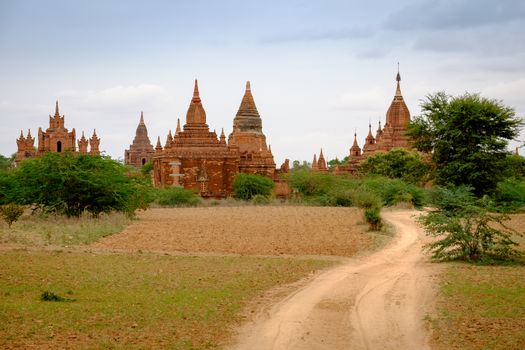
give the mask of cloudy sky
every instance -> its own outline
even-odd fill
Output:
[[[91,134],[94,127],[101,138],[101,149],[113,157],[122,158],[134,135],[142,110],[153,143],[159,135],[164,143],[168,129],[175,129],[177,117],[184,120],[193,89],[193,80],[197,77],[210,128],[229,133],[244,91],[245,81],[250,79],[256,104],[263,119],[263,128],[279,165],[285,158],[309,160],[322,146],[327,159],[347,156],[356,129],[362,146],[370,120],[374,127],[383,119],[395,92],[395,75],[400,61],[402,92],[413,116],[420,113],[419,103],[429,92],[444,91],[451,94],[476,92],[514,107],[519,116],[525,116],[525,2],[514,0],[280,1],[200,1],[151,1],[0,0],[0,154],[9,155],[16,151],[16,139],[22,128],[35,134],[39,127],[48,128],[48,115],[54,113],[54,101],[58,99],[68,127]]]

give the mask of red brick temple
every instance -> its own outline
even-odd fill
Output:
[[[71,132],[65,127],[65,115],[60,116],[58,101],[56,101],[56,107],[54,116],[49,115],[49,126],[44,133],[40,127],[38,131],[38,146],[35,150],[34,140],[29,129],[25,138],[22,130],[20,136],[17,140],[17,153],[15,161],[18,165],[24,159],[45,154],[49,152],[60,152],[69,151],[74,153],[83,154],[100,155],[99,148],[100,140],[94,131],[92,136],[88,141],[82,132],[82,137],[78,141],[78,151],[76,145],[76,132],[74,127]],[[88,144],[90,148],[88,153]]]
[[[136,167],[140,167],[144,165],[151,160],[155,152],[155,151],[148,136],[147,126],[145,125],[143,112],[141,112],[140,120],[136,130],[136,133],[132,143],[129,148],[129,149],[125,151],[124,161],[126,165],[132,165]]]

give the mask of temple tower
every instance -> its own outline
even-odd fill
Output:
[[[128,150],[125,150],[125,155],[124,159],[126,165],[132,165],[136,167],[140,167],[150,160],[155,152],[155,151],[148,136],[147,126],[145,125],[143,112],[141,112],[140,120],[136,130],[136,134],[134,138],[133,142]]]
[[[239,148],[240,156],[240,172],[260,174],[272,178],[275,176],[275,164],[271,150],[267,145],[265,136],[262,130],[262,121],[258,111],[252,93],[249,80],[246,84],[245,91],[239,108],[233,122],[233,132],[229,135],[228,142],[230,146],[235,146]]]

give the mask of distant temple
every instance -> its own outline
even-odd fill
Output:
[[[136,134],[134,140],[130,146],[129,150],[125,150],[124,161],[126,165],[132,165],[137,167],[141,167],[151,160],[155,152],[155,151],[148,136],[148,132],[144,120],[143,112],[141,112],[140,120],[136,130]]]
[[[383,129],[380,122],[374,138],[372,131],[372,127],[369,123],[369,130],[362,149],[359,147],[356,133],[354,133],[354,140],[349,152],[347,164],[343,166],[337,166],[331,170],[335,173],[356,173],[359,163],[369,156],[379,152],[387,152],[395,148],[399,148],[410,149],[410,139],[406,134],[410,120],[410,113],[401,93],[400,85],[401,77],[398,71],[396,78],[397,86],[394,98],[386,113],[386,121]],[[316,156],[314,153],[314,161],[311,167],[312,171],[325,171],[320,167],[321,156],[324,160],[321,149],[319,160],[316,160]]]
[[[246,86],[246,90],[233,124],[234,128],[227,141],[223,129],[220,136],[210,130],[206,122],[206,114],[200,97],[197,80],[195,80],[194,92],[186,116],[186,122],[181,131],[179,119],[174,136],[169,130],[163,149],[159,137],[153,158],[153,185],[158,186],[179,186],[199,192],[202,197],[225,197],[231,193],[233,179],[236,174],[240,172],[259,174],[274,179],[276,172],[275,165],[270,147],[266,145],[266,138],[262,131],[262,123],[253,98],[249,82]],[[286,161],[282,168],[287,169]]]
[[[44,133],[40,127],[38,131],[38,146],[35,150],[34,140],[29,129],[25,138],[22,130],[20,136],[17,140],[17,153],[15,161],[18,165],[24,159],[45,154],[49,152],[59,152],[70,151],[74,153],[95,155],[99,155],[99,148],[100,140],[94,131],[92,136],[88,141],[82,132],[82,137],[78,140],[78,152],[76,145],[77,142],[75,128],[70,132],[64,127],[65,119],[64,115],[60,116],[58,101],[57,102],[54,116],[49,115],[49,126]],[[88,153],[88,144],[90,148]]]

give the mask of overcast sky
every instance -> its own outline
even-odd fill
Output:
[[[263,130],[279,165],[285,158],[308,160],[323,147],[326,159],[346,157],[356,129],[361,147],[371,120],[375,130],[380,119],[384,122],[386,111],[394,95],[397,65],[400,61],[402,91],[412,115],[420,114],[419,101],[431,92],[442,91],[452,94],[478,92],[487,97],[499,99],[514,108],[520,117],[525,116],[525,0],[316,1],[151,1],[0,0],[0,154],[9,155],[16,151],[16,140],[22,128],[36,136],[38,127],[48,128],[48,115],[54,113],[54,101],[58,99],[68,128],[91,135],[95,127],[101,139],[101,150],[115,158],[122,158],[133,138],[142,110],[152,143],[160,136],[164,145],[168,129],[175,130],[177,117],[183,122],[193,89],[193,80],[197,77],[209,127],[231,133],[233,120],[242,98],[246,80],[250,80],[254,97],[263,121]]]

